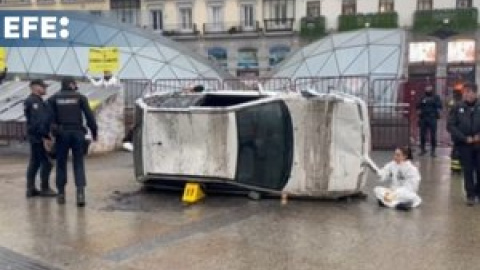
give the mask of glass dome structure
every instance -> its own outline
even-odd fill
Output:
[[[402,75],[404,61],[405,41],[405,32],[402,30],[363,29],[363,30],[334,34],[311,44],[301,49],[282,62],[274,71],[273,77],[285,77],[293,79],[304,77],[330,77],[353,76],[366,76],[371,80],[375,78],[386,77],[398,77]]]
[[[117,47],[119,51],[119,70],[113,73],[121,79],[144,79],[155,80],[159,79],[208,78],[224,79],[230,77],[227,73],[216,67],[207,60],[195,54],[181,45],[168,39],[157,33],[125,24],[121,24],[115,21],[93,15],[77,12],[68,14],[71,26],[68,40],[46,41],[39,39],[34,46],[26,45],[13,46],[6,48],[7,54],[6,64],[10,73],[34,75],[39,76],[69,76],[84,77],[89,65],[89,48],[94,47]]]

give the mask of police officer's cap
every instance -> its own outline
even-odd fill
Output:
[[[474,83],[467,83],[464,85],[464,89],[466,90],[468,89],[475,93],[477,93],[477,91],[478,89],[476,84]]]
[[[76,82],[74,78],[72,77],[64,77],[61,82],[62,89],[69,89],[71,83],[75,83],[76,85]]]
[[[31,86],[29,87],[36,85],[40,86],[45,88],[49,86],[49,85],[44,82],[43,80],[39,79],[34,79],[36,80],[32,80],[29,85]]]

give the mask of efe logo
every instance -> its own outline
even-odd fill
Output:
[[[57,39],[59,37],[63,39],[68,39],[69,33],[67,27],[69,24],[69,19],[64,16],[59,19],[55,16],[4,16],[4,39],[28,39],[32,36],[38,36],[39,33],[41,39]],[[61,29],[57,29],[57,19],[60,26]]]

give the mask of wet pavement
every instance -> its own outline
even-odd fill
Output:
[[[189,207],[181,205],[179,192],[149,191],[134,181],[132,163],[129,153],[120,152],[89,158],[87,166],[88,187],[86,208],[77,208],[75,204],[73,180],[70,174],[66,206],[59,206],[54,199],[44,198],[25,199],[24,174],[28,155],[23,147],[15,145],[8,147],[0,146],[0,269],[89,269],[113,269],[117,270],[150,269],[210,269],[390,269],[480,269],[480,205],[471,208],[465,207],[460,177],[450,175],[446,148],[437,159],[421,158],[420,163],[423,179],[420,193],[424,202],[421,207],[410,212],[399,212],[378,207],[371,195],[375,179],[370,179],[366,192],[371,196],[366,200],[340,201],[291,200],[283,207],[278,199],[250,200],[243,196],[209,195],[204,202]],[[380,164],[385,163],[392,153],[376,152],[372,157]]]

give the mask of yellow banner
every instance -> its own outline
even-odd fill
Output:
[[[4,70],[6,66],[6,49],[2,47],[0,47],[0,72]]]
[[[102,73],[106,71],[114,72],[118,71],[119,67],[119,52],[118,48],[114,47],[107,47],[101,48],[97,47],[95,48],[90,48],[89,53],[89,71],[93,73]]]

